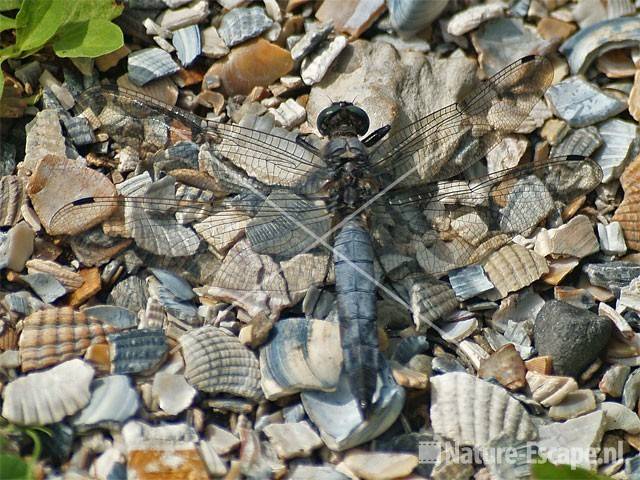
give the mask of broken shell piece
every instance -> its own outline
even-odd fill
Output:
[[[342,0],[325,0],[317,11],[316,16],[322,23],[333,22],[336,30],[350,34],[352,40],[358,37],[385,11],[385,4],[384,0],[358,0],[354,2],[345,2]]]
[[[286,460],[293,458],[310,456],[312,451],[323,446],[323,442],[306,421],[294,423],[271,424],[266,426],[263,431],[269,439],[279,457]]]
[[[117,193],[114,186],[107,177],[95,170],[83,166],[76,161],[68,160],[64,158],[48,155],[40,161],[34,173],[29,180],[27,191],[40,221],[49,235],[73,235],[84,231],[100,223],[113,214],[117,207],[115,203],[111,205],[106,202],[99,206],[73,208],[70,203],[88,197],[114,197]]]
[[[37,259],[31,259],[26,262],[25,265],[29,274],[36,273],[46,273],[53,276],[64,286],[66,291],[69,292],[76,290],[81,287],[84,282],[83,278],[77,273],[70,268],[61,265],[53,261]]]
[[[545,94],[555,114],[564,120],[572,127],[585,127],[615,116],[628,108],[626,100],[614,92],[601,90],[581,77],[571,77],[557,84],[550,87]]]
[[[483,268],[479,265],[474,265],[449,272],[449,280],[457,298],[462,301],[467,300],[494,288],[493,284],[487,278]]]
[[[610,255],[620,256],[627,253],[627,249],[622,228],[619,222],[611,222],[610,224],[606,225],[599,223],[597,224],[598,234],[600,241],[601,249],[605,254]]]
[[[631,248],[635,250],[640,250],[640,190],[634,190],[626,192],[623,200],[617,208],[612,220],[619,223],[623,231],[626,244]]]
[[[568,155],[580,155],[588,157],[602,145],[603,141],[598,130],[595,126],[591,126],[583,128],[575,129],[571,130],[561,142],[553,148],[549,154],[550,158]],[[562,122],[565,126],[567,124]]]
[[[92,393],[90,403],[73,418],[72,424],[77,427],[92,427],[109,423],[122,423],[134,415],[139,407],[139,399],[137,391],[132,386],[129,378],[124,375],[113,375],[96,379],[91,384]]]
[[[206,27],[202,32],[202,54],[207,57],[215,59],[223,57],[229,53],[229,49],[220,36],[217,30],[214,26]]]
[[[287,75],[293,67],[293,62],[288,51],[268,42],[263,39],[259,38],[234,48],[226,58],[213,64],[206,74],[203,80],[203,89],[207,89],[207,78],[214,75],[219,77],[225,92],[229,95],[241,94],[248,95],[255,86],[268,86],[281,77]]]
[[[638,136],[638,129],[635,123],[625,121],[615,118],[602,123],[599,127],[599,132],[605,145],[596,152],[593,158],[600,166],[603,172],[602,182],[605,183],[620,176],[625,166],[636,148]]]
[[[293,99],[289,99],[284,102],[276,109],[270,109],[270,111],[273,115],[275,119],[276,125],[289,129],[299,126],[306,118],[306,112],[305,108]]]
[[[528,371],[526,375],[526,380],[532,393],[534,400],[547,407],[560,404],[566,397],[570,393],[578,389],[577,383],[574,378],[568,377],[554,376],[541,374],[533,371]]]
[[[266,14],[263,8],[255,6],[248,8],[236,8],[225,14],[217,31],[228,47],[233,47],[239,44],[256,37],[271,27],[274,22]]]
[[[407,286],[413,320],[418,332],[423,333],[434,324],[436,320],[447,317],[460,305],[452,288],[448,284],[429,275],[417,275],[408,277],[403,283]]]
[[[601,391],[613,398],[617,398],[621,397],[624,385],[631,370],[630,366],[615,364],[610,367],[604,374],[598,386]]]
[[[300,318],[291,318],[278,321],[273,327],[270,341],[260,349],[261,386],[267,398],[272,400],[307,389],[332,390],[337,385],[342,363],[342,351],[340,341],[338,324],[333,322]]]
[[[489,257],[484,267],[491,281],[499,292],[502,299],[510,292],[519,290],[537,280],[544,274],[548,272],[548,266],[546,260],[541,256],[516,243],[512,245],[506,245]]]
[[[262,391],[260,387],[260,373],[258,361],[253,353],[239,341],[237,337],[227,333],[222,329],[211,326],[205,326],[188,332],[179,339],[182,348],[185,362],[185,376],[188,382],[199,390],[209,393],[227,393],[239,396],[258,402],[262,397]]]
[[[42,158],[50,155],[59,158],[65,158],[66,154],[65,140],[62,133],[59,115],[57,111],[50,109],[46,109],[39,112],[34,119],[27,126],[28,130],[26,138],[25,155],[21,171],[28,171],[33,172]]]
[[[0,227],[12,226],[19,222],[22,218],[21,209],[26,199],[26,191],[25,186],[21,177],[15,176],[4,176],[0,178]]]
[[[210,12],[209,7],[209,3],[205,0],[200,0],[185,7],[177,9],[170,8],[163,11],[157,19],[158,24],[164,30],[174,30],[203,22],[206,20]],[[163,2],[166,4],[169,2]],[[157,33],[162,34],[162,32]]]
[[[478,320],[475,317],[465,320],[443,323],[439,327],[439,332],[445,341],[453,343],[458,343],[471,335],[478,327]]]
[[[115,333],[108,336],[108,340],[110,348],[110,356],[112,364],[111,373],[130,373],[137,374],[150,373],[159,367],[163,361],[168,351],[168,347],[164,333],[160,330],[156,329],[140,329]]]
[[[21,367],[23,372],[43,368],[63,362],[72,358],[82,356],[90,345],[106,343],[106,336],[117,331],[115,327],[105,324],[99,320],[88,317],[84,312],[78,312],[67,307],[42,310],[34,313],[24,320],[19,342],[19,348],[22,362]]]
[[[201,53],[201,44],[200,31],[196,24],[188,27],[182,28],[174,32],[172,41],[177,51],[178,58],[183,66],[186,67],[190,65]]]
[[[173,374],[161,372],[157,372],[154,376],[152,391],[152,395],[156,398],[161,409],[166,412],[172,415],[177,415],[190,406],[197,391],[192,386],[188,384],[184,376],[179,374]]]
[[[331,65],[334,61],[347,45],[348,42],[345,36],[336,36],[330,43],[313,54],[304,58],[301,68],[301,75],[302,79],[306,85],[313,85],[321,81]]]
[[[495,4],[479,5],[468,8],[452,16],[447,26],[448,33],[455,36],[461,36],[477,28],[484,22],[494,18],[502,16],[504,12],[505,5],[497,3]]]
[[[545,256],[551,255],[564,256],[570,256],[578,258],[582,258],[598,251],[599,251],[599,245],[590,220],[585,215],[578,215],[570,220],[568,223],[557,228],[548,230],[544,229],[536,236],[536,240],[534,251],[540,255]]]
[[[480,448],[501,434],[505,434],[515,440],[527,441],[537,438],[537,430],[523,406],[503,389],[490,383],[465,373],[449,373],[431,378],[431,419],[434,432],[459,444]]]
[[[591,390],[583,389],[568,393],[561,403],[550,407],[549,416],[555,420],[566,420],[578,417],[595,410],[596,406],[595,398],[593,393]]]
[[[129,79],[136,85],[141,87],[154,80],[176,73],[179,69],[179,67],[172,58],[170,54],[160,48],[154,47],[144,49],[131,53],[128,57],[128,69]]]
[[[74,359],[63,363],[51,369],[22,376],[6,385],[3,392],[4,401],[2,408],[2,416],[11,422],[21,425],[44,425],[60,421],[66,416],[74,414],[88,404],[91,396],[89,387],[94,375],[94,370],[86,363],[78,359]]]
[[[382,357],[383,361],[378,372],[376,391],[373,398],[372,413],[363,421],[356,399],[351,393],[348,382],[348,378],[345,374],[341,374],[335,392],[306,391],[302,392],[301,396],[305,411],[311,420],[320,431],[322,439],[329,449],[336,451],[342,451],[367,442],[385,432],[396,420],[402,409],[405,399],[405,391],[396,384],[392,377],[388,366]]]
[[[580,30],[566,41],[560,48],[560,52],[566,56],[572,75],[584,73],[595,59],[602,54],[610,50],[636,46],[640,44],[640,19],[636,17],[621,17],[596,23]]]
[[[500,384],[511,390],[517,390],[523,387],[526,383],[525,379],[526,371],[524,363],[513,344],[507,344],[495,352],[482,362],[478,374],[483,379],[495,378]]]
[[[640,419],[636,413],[618,402],[604,402],[599,405],[599,408],[605,413],[606,430],[623,430],[631,434],[636,434],[640,433]]]
[[[296,61],[306,56],[314,50],[317,45],[327,38],[329,34],[333,31],[333,27],[332,23],[328,23],[319,26],[318,28],[308,31],[291,49],[291,55],[293,60]]]
[[[125,308],[113,305],[97,305],[81,310],[86,316],[101,320],[103,324],[112,326],[118,329],[128,329],[136,326],[137,322],[135,314],[131,311]]]

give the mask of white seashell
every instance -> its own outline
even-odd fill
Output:
[[[339,35],[334,38],[326,47],[321,49],[310,56],[304,58],[301,68],[301,75],[303,80],[306,85],[313,85],[321,81],[331,65],[341,52],[347,46],[348,42],[346,37]]]
[[[93,380],[91,387],[92,391],[90,403],[73,418],[72,424],[77,427],[90,427],[105,423],[123,423],[137,412],[140,404],[138,394],[128,377],[124,375],[113,375]]]
[[[291,49],[291,56],[294,61],[299,60],[311,53],[322,41],[324,41],[333,30],[333,26],[331,22],[326,24],[323,24],[312,30],[307,31],[295,44]]]
[[[64,158],[66,154],[65,140],[62,134],[59,115],[57,111],[49,109],[45,109],[40,111],[32,121],[27,126],[28,131],[26,136],[25,155],[24,161],[22,165],[22,169],[33,172],[42,158],[48,155]]]
[[[284,102],[276,109],[269,109],[269,112],[274,116],[276,124],[285,128],[290,129],[298,126],[304,122],[306,118],[306,112],[305,108],[293,99],[289,99]]]
[[[128,69],[129,79],[136,85],[141,87],[152,81],[175,73],[179,70],[179,66],[174,61],[169,53],[160,48],[153,47],[144,49],[131,53],[128,57]]]
[[[157,19],[158,24],[165,29],[174,30],[203,22],[206,20],[210,12],[209,7],[209,3],[205,0],[201,0],[179,9],[166,9]]]
[[[447,0],[433,0],[429,1],[419,0],[388,0],[388,6],[393,26],[402,35],[409,36],[426,27],[441,14],[448,4]]]
[[[599,127],[599,132],[603,140],[604,144],[595,154],[592,158],[601,166],[603,173],[602,183],[605,183],[618,178],[624,170],[624,168],[634,151],[638,136],[638,129],[637,124],[621,120],[615,118],[602,123]]]
[[[599,405],[600,410],[604,411],[605,417],[606,430],[623,430],[631,434],[636,434],[640,433],[640,419],[636,413],[618,402],[604,402]]]
[[[214,26],[206,27],[202,32],[202,54],[207,57],[215,59],[223,57],[229,53],[229,49],[220,36],[217,30]]]
[[[178,59],[184,67],[188,67],[201,53],[201,46],[200,29],[195,25],[182,28],[174,32],[172,40],[177,52]]]
[[[493,284],[489,281],[481,265],[475,265],[451,271],[448,275],[451,285],[458,299],[462,301],[467,300],[494,288]]]
[[[551,255],[560,256],[569,256],[578,258],[582,258],[599,251],[600,247],[593,230],[593,226],[588,218],[584,215],[577,215],[564,225],[553,229],[542,229],[540,233],[536,236],[534,251],[544,257]]]
[[[447,26],[448,33],[455,36],[461,36],[475,29],[488,20],[502,16],[505,9],[505,4],[496,3],[495,4],[479,5],[468,8],[452,16]]]
[[[547,407],[560,404],[566,397],[570,393],[579,389],[577,383],[574,378],[568,377],[554,376],[541,374],[530,370],[526,375],[526,380],[532,393],[532,398]]]
[[[3,392],[4,401],[2,408],[2,416],[11,422],[22,425],[44,425],[57,422],[69,415],[73,415],[89,403],[91,396],[89,387],[94,375],[94,369],[82,360],[75,359],[63,363],[49,370],[29,374],[13,381],[6,385]]]
[[[156,398],[161,409],[166,412],[172,415],[177,415],[190,406],[197,392],[192,386],[188,384],[184,376],[180,374],[173,374],[161,372],[157,372],[154,377],[152,389],[152,395]]]
[[[489,355],[483,348],[473,341],[468,339],[466,339],[458,344],[458,348],[459,352],[467,358],[476,371],[479,369],[483,361],[489,358]]]
[[[598,386],[601,391],[611,397],[616,398],[621,397],[624,385],[631,369],[629,366],[614,364],[605,372]]]
[[[478,327],[478,322],[476,318],[471,318],[471,319],[441,324],[439,328],[439,332],[445,341],[455,343],[459,342],[471,335]]]
[[[418,456],[411,453],[385,452],[380,452],[356,450],[352,450],[346,454],[343,462],[347,469],[359,478],[368,479],[386,479],[408,477],[414,469],[419,463]]]
[[[448,373],[443,375],[436,376],[431,379],[431,409],[430,414],[433,428],[436,433],[454,441],[460,445],[466,445],[480,448],[503,433],[515,440],[524,441],[537,438],[537,430],[523,406],[502,388],[465,373]]]
[[[541,256],[533,252],[518,244],[512,244],[504,247],[491,255],[488,259],[484,267],[491,281],[499,292],[501,297],[505,297],[509,292],[516,291],[530,284],[549,271],[546,260]]]
[[[307,389],[332,390],[336,387],[342,366],[342,351],[338,324],[329,321],[315,320],[308,321],[303,318],[290,318],[278,321],[273,327],[271,340],[260,349],[261,386],[267,398],[272,400]]]
[[[604,254],[609,255],[621,256],[627,254],[627,248],[620,222],[612,222],[606,225],[598,223],[597,226],[601,249]]]
[[[309,457],[312,451],[323,446],[323,442],[306,421],[301,422],[274,424],[267,425],[263,430],[269,439],[279,457],[286,460],[298,457]]]

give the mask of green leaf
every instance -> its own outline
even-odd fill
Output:
[[[24,51],[39,48],[52,38],[67,19],[72,11],[68,3],[63,0],[24,0],[21,8],[16,17],[16,46],[20,51]]]
[[[21,2],[23,0],[0,0],[0,11],[4,11],[13,10],[20,8]]]
[[[0,101],[1,99],[3,94],[4,88],[4,75],[2,70],[1,68],[2,60],[0,57]]]
[[[547,461],[539,461],[532,464],[532,479],[537,480],[611,480],[611,477],[601,475],[585,469],[577,467],[573,468],[569,465],[555,465]]]
[[[6,16],[0,15],[0,32],[11,29],[14,29],[16,26],[16,20]]]
[[[107,20],[101,19],[93,19],[89,21],[69,24],[62,28],[53,44],[54,51],[60,57],[89,57],[93,58],[116,50],[122,46],[124,41],[122,32],[118,26]]]
[[[124,5],[119,5],[113,0],[73,0],[73,13],[69,18],[69,22],[75,23],[95,19],[111,20],[119,16],[122,12],[124,8]]]
[[[5,453],[0,453],[0,471],[3,479],[14,479],[19,480],[32,478],[31,469],[28,463],[16,455]]]

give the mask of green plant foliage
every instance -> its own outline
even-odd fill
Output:
[[[0,478],[7,479],[25,480],[33,478],[31,466],[25,461],[17,455],[6,453],[0,453]]]
[[[539,461],[532,464],[532,479],[537,480],[611,480],[611,477],[600,475],[591,471],[581,468],[573,468],[569,465],[555,465],[547,461]]]
[[[47,435],[51,436],[51,431],[44,427],[35,426],[31,427],[25,427],[12,424],[3,419],[0,419],[0,479],[5,480],[32,480],[34,476],[33,472],[35,464],[40,456],[42,445],[40,438],[37,433],[41,432]],[[27,460],[17,455],[17,451],[13,439],[17,437],[29,437],[33,444],[33,449]]]
[[[10,58],[24,58],[50,44],[57,56],[64,57],[88,57],[93,58],[116,50],[122,46],[124,41],[121,29],[110,21],[122,13],[123,7],[112,0],[0,0],[0,11],[20,8],[15,19],[0,14],[0,30],[15,29],[16,44],[0,49],[0,64]],[[0,69],[0,98],[4,87],[4,79]]]

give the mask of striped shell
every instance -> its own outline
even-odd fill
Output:
[[[235,337],[218,328],[211,326],[205,326],[186,333],[180,339],[185,362],[185,376],[190,384],[202,391],[210,393],[226,393],[243,397],[256,401],[260,400],[263,396],[260,386],[260,373],[258,361],[254,354]]]
[[[425,332],[437,320],[445,317],[450,314],[458,307],[459,303],[452,288],[445,282],[441,281],[429,276],[416,276],[406,280],[409,284],[409,289],[411,308],[413,319],[417,329],[420,332]]]
[[[89,317],[82,312],[75,311],[69,307],[42,310],[34,313],[24,320],[22,332],[18,343],[22,362],[21,366],[23,372],[43,368],[57,364],[73,358],[82,356],[90,345],[106,343],[106,335],[118,331],[115,327],[103,323],[99,320]]]
[[[436,433],[454,441],[460,445],[467,445],[481,448],[500,435],[505,434],[514,440],[525,441],[537,438],[537,429],[523,406],[504,389],[466,373],[456,372],[435,376],[431,381],[431,408],[430,412],[433,428]]]
[[[26,198],[26,192],[23,183],[19,177],[15,176],[5,176],[0,179],[0,227],[11,226],[15,225],[22,217],[20,210]]]
[[[67,292],[75,291],[83,285],[84,281],[83,277],[70,268],[49,260],[31,259],[26,262],[26,266],[29,274],[34,273],[46,273],[51,275],[57,279],[63,286]]]
[[[623,231],[627,246],[635,250],[640,250],[640,189],[637,188],[629,189],[625,192],[624,198],[617,209],[611,221],[616,221],[620,223]]]
[[[88,404],[91,396],[89,387],[94,375],[94,370],[86,363],[78,359],[73,359],[46,371],[34,373],[20,377],[7,385],[3,393],[4,401],[2,408],[2,416],[11,422],[22,425],[43,425],[58,422],[67,416],[75,413]]]
[[[502,298],[506,296],[509,292],[517,291],[539,279],[543,275],[549,271],[546,260],[541,256],[533,252],[518,244],[511,244],[503,247],[489,257],[484,267],[491,281],[499,292]]]

